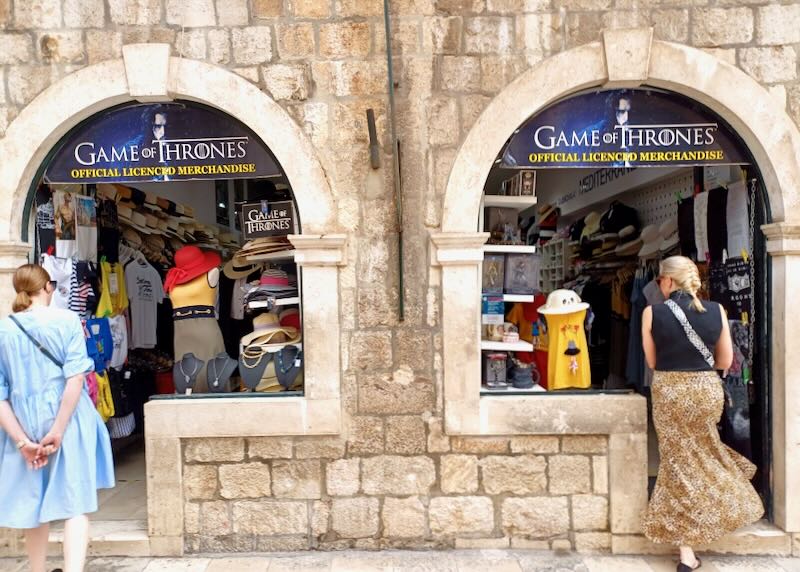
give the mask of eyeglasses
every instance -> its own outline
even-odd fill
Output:
[[[50,281],[46,284],[50,286],[49,287],[50,292],[54,292],[57,288],[57,281],[53,280]]]

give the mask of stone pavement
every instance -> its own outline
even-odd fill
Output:
[[[437,552],[403,551],[363,552],[355,551],[316,553],[227,556],[219,555],[182,558],[91,558],[85,572],[673,572],[676,568],[676,561],[669,558],[652,557],[555,554],[546,552],[513,550],[454,550]],[[800,558],[705,556],[703,560],[702,572],[800,572]],[[25,562],[19,559],[0,559],[0,572],[22,572],[28,569]],[[52,567],[59,565],[54,559]]]

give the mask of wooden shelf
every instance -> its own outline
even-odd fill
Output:
[[[537,198],[533,196],[514,196],[496,195],[484,194],[484,206],[489,207],[495,207],[514,208],[521,211],[537,204]]]
[[[295,305],[300,303],[300,297],[291,297],[289,298],[279,298],[274,301],[274,306],[284,306]],[[269,307],[269,303],[266,301],[255,301],[247,303],[250,309],[261,309]]]
[[[285,250],[271,253],[246,256],[246,260],[250,262],[280,260],[294,260],[295,250],[291,250]]]
[[[537,247],[534,245],[507,245],[485,244],[483,247],[483,252],[488,253],[509,253],[528,254],[537,252]]]
[[[511,343],[498,342],[496,341],[481,340],[481,351],[511,351],[532,352],[534,351],[532,343],[522,341]]]

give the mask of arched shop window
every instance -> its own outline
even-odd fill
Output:
[[[196,103],[173,102],[160,104],[129,103],[105,111],[78,125],[55,147],[32,194],[30,218],[35,239],[35,256],[58,283],[54,304],[74,310],[86,321],[87,348],[94,359],[100,394],[98,409],[111,420],[114,436],[122,436],[140,426],[143,402],[151,395],[182,399],[213,396],[304,395],[301,288],[302,274],[294,260],[294,249],[288,237],[302,232],[290,182],[268,148],[247,127],[224,113]]]
[[[722,375],[727,396],[721,427],[723,441],[759,466],[757,482],[765,498],[769,493],[770,449],[768,322],[765,245],[756,228],[768,221],[768,207],[752,157],[732,129],[709,109],[679,94],[651,89],[595,90],[577,94],[550,105],[516,129],[500,152],[486,182],[477,230],[488,233],[481,271],[481,394],[485,396],[554,395],[622,394],[637,393],[648,397],[652,372],[646,367],[641,342],[641,313],[646,305],[664,301],[656,284],[659,260],[678,253],[695,259],[702,275],[701,297],[721,303],[727,311],[734,343],[734,365]],[[658,452],[652,437],[649,455],[655,461]]]

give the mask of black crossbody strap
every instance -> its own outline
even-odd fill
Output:
[[[60,368],[63,368],[63,364],[58,361],[52,354],[49,350],[48,350],[26,330],[16,318],[11,314],[10,318],[29,339],[41,352],[57,366]]]

